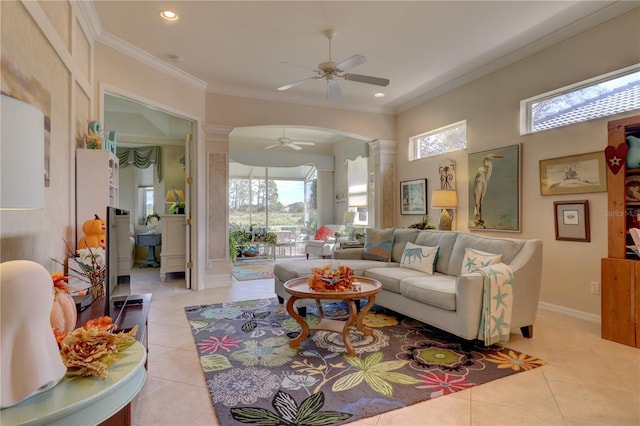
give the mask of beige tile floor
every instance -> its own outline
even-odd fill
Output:
[[[498,380],[464,391],[352,423],[357,426],[464,425],[640,425],[640,350],[601,339],[598,325],[545,310],[539,310],[533,339],[526,339],[517,334],[512,334],[509,347],[546,360],[549,364],[537,369]],[[272,280],[233,283],[230,287],[195,292],[184,289],[184,281],[179,279],[161,282],[151,269],[133,280],[132,291],[153,293],[149,322],[149,366],[146,384],[133,403],[133,425],[217,425],[192,337],[184,311],[184,306],[261,298],[274,297]]]

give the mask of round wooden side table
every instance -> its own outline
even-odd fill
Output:
[[[375,302],[375,295],[381,291],[381,283],[373,279],[362,277],[354,277],[353,289],[345,291],[318,291],[310,289],[306,278],[297,278],[287,281],[284,285],[285,291],[291,295],[286,306],[287,311],[297,322],[301,328],[300,334],[290,342],[290,347],[297,347],[303,340],[307,338],[311,330],[319,330],[333,332],[342,334],[344,343],[349,355],[354,356],[355,352],[349,337],[349,328],[355,324],[356,328],[366,336],[372,335],[373,331],[363,324],[364,317]],[[311,326],[299,315],[294,307],[295,302],[300,299],[314,299],[318,308],[318,313],[320,317],[319,323]],[[346,302],[349,308],[349,318],[345,321],[325,318],[321,301],[341,301]],[[356,301],[363,298],[367,298],[367,302],[363,308],[358,311]]]

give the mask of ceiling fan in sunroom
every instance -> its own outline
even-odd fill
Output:
[[[304,141],[294,141],[293,139],[286,137],[285,130],[283,127],[283,136],[277,139],[278,143],[273,144],[268,146],[264,148],[265,150],[277,147],[286,147],[291,148],[295,150],[301,150],[303,146],[312,146],[316,144],[314,142]]]

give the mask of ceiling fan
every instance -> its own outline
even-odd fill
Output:
[[[319,75],[311,77],[278,87],[279,91],[288,90],[310,80],[323,79],[327,80],[327,96],[332,101],[339,101],[342,97],[342,92],[337,79],[341,78],[345,80],[370,84],[385,87],[390,83],[389,79],[357,74],[345,73],[348,70],[366,62],[366,58],[362,55],[357,54],[339,63],[333,62],[331,55],[331,43],[336,34],[334,30],[328,29],[323,32],[329,41],[329,60],[321,63],[316,68],[311,70]]]
[[[265,150],[270,149],[276,147],[287,147],[291,148],[295,150],[300,150],[302,149],[301,145],[312,146],[316,144],[313,142],[309,142],[295,141],[290,138],[286,137],[285,133],[285,129],[283,127],[283,136],[277,139],[278,143],[273,144],[268,146],[264,148]]]

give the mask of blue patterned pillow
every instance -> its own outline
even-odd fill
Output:
[[[388,262],[391,259],[394,233],[394,228],[390,228],[381,230],[376,230],[368,228],[366,230],[365,244],[362,259],[382,261]]]
[[[400,267],[412,269],[430,274],[433,274],[435,265],[437,261],[439,246],[432,247],[430,246],[422,246],[407,242],[404,250],[400,264]]]
[[[487,266],[494,264],[500,263],[502,259],[502,255],[498,255],[481,251],[479,250],[469,248],[465,248],[465,256],[464,256],[461,270],[461,274],[473,272]]]

